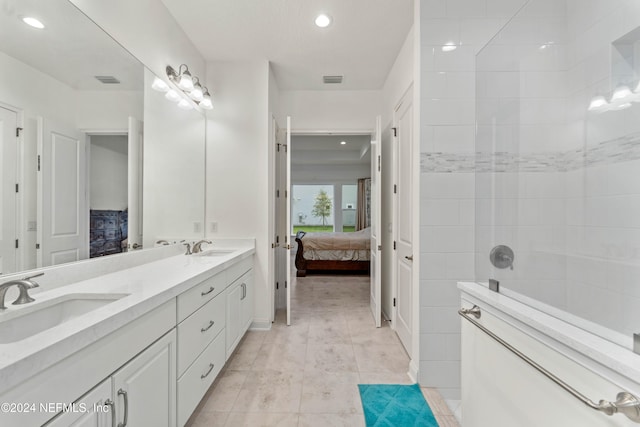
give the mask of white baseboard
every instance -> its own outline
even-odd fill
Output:
[[[262,331],[267,331],[271,330],[272,322],[268,320],[254,320],[251,324],[249,328],[249,330]]]
[[[411,360],[409,366],[409,372],[407,373],[413,382],[418,383],[419,374],[419,370],[418,365],[414,360]]]

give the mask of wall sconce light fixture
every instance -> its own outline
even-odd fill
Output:
[[[633,92],[628,85],[621,84],[616,87],[610,97],[608,102],[604,95],[597,95],[591,98],[588,108],[588,111],[598,113],[609,111],[619,111],[631,107],[633,102],[640,102],[640,81]]]
[[[152,85],[153,89],[161,92],[165,92],[165,97],[173,102],[177,102],[179,108],[187,110],[192,109],[194,105],[210,111],[213,107],[211,96],[207,88],[202,86],[197,76],[192,76],[186,64],[181,64],[177,71],[172,67],[168,65],[166,68],[166,73],[169,80],[176,86],[172,89],[166,82],[161,79],[156,77]]]

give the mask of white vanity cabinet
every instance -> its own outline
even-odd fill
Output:
[[[226,360],[230,357],[247,330],[253,318],[253,271],[250,269],[237,279],[227,288],[226,295]]]
[[[110,427],[114,425],[112,417],[115,417],[114,404],[111,398],[112,390],[110,379],[103,382],[77,401],[72,408],[72,412],[64,413],[44,425],[48,427]]]
[[[77,401],[69,412],[64,412],[46,425],[50,427],[86,426],[97,427],[109,427],[113,425],[136,426],[174,427],[176,422],[176,332],[172,330],[126,364],[107,379]]]

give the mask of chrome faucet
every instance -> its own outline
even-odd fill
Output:
[[[186,250],[185,255],[191,255],[192,253],[191,248],[191,244],[189,243],[183,243],[184,246],[186,246]]]
[[[4,304],[6,292],[12,286],[18,286],[20,292],[18,298],[11,304],[18,305],[29,303],[35,301],[33,298],[28,295],[28,289],[39,287],[39,284],[30,279],[44,275],[42,271],[41,273],[15,280],[11,280],[7,282],[0,284],[0,310],[3,310],[7,308]]]
[[[201,240],[193,245],[192,253],[196,254],[197,253],[202,252],[202,250],[201,246],[203,243],[212,244],[212,241],[205,240]]]

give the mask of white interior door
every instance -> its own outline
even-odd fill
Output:
[[[286,293],[287,325],[291,325],[291,312],[292,308],[291,297],[291,244],[290,240],[291,230],[291,148],[291,117],[287,116],[286,142],[285,149],[286,157],[285,172],[286,176],[285,181],[286,184],[284,193],[285,205],[285,216],[286,220],[285,227],[285,239],[284,243],[285,247],[286,262],[285,283]]]
[[[381,291],[381,231],[382,227],[381,222],[381,200],[382,196],[381,187],[382,182],[381,177],[382,153],[381,140],[381,117],[377,116],[376,120],[375,133],[372,140],[371,161],[371,226],[370,259],[370,305],[376,327],[381,327],[381,314],[382,310]]]
[[[0,210],[1,225],[0,232],[0,275],[16,271],[16,237],[16,220],[17,198],[16,188],[17,180],[17,138],[16,134],[17,124],[17,114],[13,111],[0,107],[0,155],[2,155],[2,172],[0,176],[1,205]]]
[[[397,191],[395,199],[395,214],[394,223],[396,248],[394,260],[395,266],[395,320],[396,332],[408,353],[412,354],[411,348],[413,329],[413,312],[412,308],[413,294],[413,215],[412,210],[413,178],[412,167],[413,137],[413,108],[411,91],[409,91],[394,112],[396,159],[396,165]]]
[[[38,160],[39,164],[38,177],[38,267],[61,264],[87,258],[89,250],[88,233],[88,216],[86,176],[86,139],[82,132],[51,120],[38,118]]]
[[[128,233],[128,244],[129,248],[136,249],[141,248],[143,243],[142,238],[143,192],[142,194],[143,182],[143,123],[133,117],[129,117],[128,130]]]

